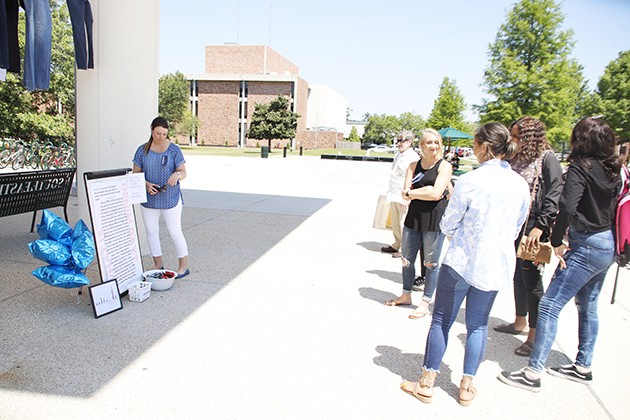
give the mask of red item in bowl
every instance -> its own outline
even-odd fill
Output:
[[[175,272],[169,271],[163,271],[161,272],[157,272],[153,273],[148,276],[149,278],[158,279],[163,279],[174,278],[175,276]]]

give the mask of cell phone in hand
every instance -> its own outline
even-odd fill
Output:
[[[166,191],[168,185],[166,184],[163,185],[158,187],[157,188],[157,193]]]

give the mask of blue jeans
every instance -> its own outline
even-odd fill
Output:
[[[463,374],[467,376],[475,376],[485,353],[488,334],[488,323],[489,315],[498,291],[482,291],[468,284],[457,272],[447,265],[443,265],[440,270],[433,316],[427,339],[423,367],[430,371],[438,371],[448,343],[448,337],[450,329],[456,318],[464,298],[466,298],[466,308],[465,319],[467,331]]]
[[[402,273],[403,281],[403,293],[411,293],[413,284],[416,276],[415,269],[415,261],[421,246],[423,246],[424,255],[424,259],[423,263],[427,269],[425,286],[424,291],[424,299],[430,301],[436,288],[439,268],[439,259],[444,239],[444,235],[440,232],[420,232],[404,227],[403,231],[402,250],[402,256],[410,263],[407,265],[403,265]]]
[[[574,364],[585,367],[590,367],[598,331],[597,301],[608,269],[614,261],[614,242],[612,230],[597,233],[577,232],[569,231],[569,246],[571,250],[565,255],[566,269],[557,268],[549,287],[546,293],[540,301],[535,343],[529,362],[529,367],[538,372],[542,371],[556,336],[558,317],[564,306],[574,297],[578,312],[579,326],[579,338],[578,353]]]
[[[94,68],[93,57],[93,16],[90,2],[87,0],[67,0],[67,4],[72,24],[76,65],[78,69],[90,69]]]
[[[27,90],[31,91],[36,90],[48,90],[50,81],[51,52],[52,42],[52,20],[49,0],[25,0],[26,30],[24,58],[24,84]]]

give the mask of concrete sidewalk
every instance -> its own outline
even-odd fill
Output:
[[[0,261],[4,272],[0,297],[0,419],[170,418],[255,419],[316,419],[463,418],[628,419],[626,400],[630,387],[623,375],[630,370],[628,328],[630,301],[630,272],[621,269],[616,305],[609,304],[616,267],[612,267],[600,299],[600,333],[594,361],[594,383],[589,387],[544,374],[541,393],[535,394],[506,386],[495,379],[500,371],[522,368],[527,360],[512,353],[524,338],[490,332],[487,354],[474,381],[480,392],[470,408],[457,405],[457,392],[462,370],[465,334],[462,311],[452,330],[432,405],[426,405],[398,390],[401,379],[417,380],[430,319],[408,321],[409,308],[389,308],[381,303],[401,292],[400,261],[378,251],[392,240],[390,232],[370,228],[378,195],[385,193],[390,164],[374,162],[330,161],[307,157],[272,158],[267,159],[187,156],[188,178],[183,182],[185,201],[183,223],[190,251],[192,273],[167,292],[154,292],[146,302],[134,303],[123,297],[123,310],[94,320],[87,292],[78,299],[76,291],[51,288],[29,274],[42,263],[30,256],[26,244],[38,237],[29,232],[31,214],[0,218]],[[561,316],[558,339],[547,364],[565,363],[576,354],[577,323],[575,307],[569,304]],[[490,326],[514,320],[512,290],[500,292],[491,314]],[[163,246],[167,268],[177,267],[172,244],[164,228]],[[100,281],[95,263],[86,272],[94,284]],[[71,224],[76,223],[76,198],[71,198]]]

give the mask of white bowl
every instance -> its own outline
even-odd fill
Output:
[[[170,270],[165,270],[162,269],[158,270],[150,270],[143,273],[144,281],[151,283],[151,290],[162,291],[170,289],[174,283],[174,281],[177,276],[177,272]],[[173,277],[169,278],[161,278],[153,277],[157,274],[161,274],[166,272],[173,273]]]

